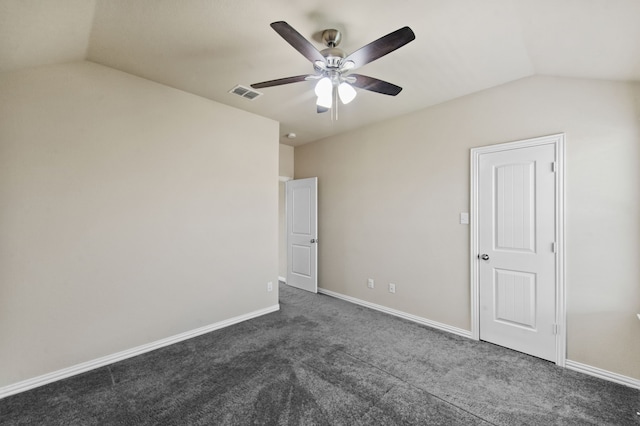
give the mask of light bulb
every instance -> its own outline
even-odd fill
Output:
[[[339,95],[340,99],[343,103],[343,104],[347,104],[351,102],[356,96],[357,92],[352,86],[345,82],[344,82],[339,85],[338,90]]]

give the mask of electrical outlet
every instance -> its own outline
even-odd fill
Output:
[[[395,293],[396,291],[396,285],[393,283],[389,283],[389,292],[391,293]]]
[[[273,290],[273,284],[272,282],[268,282],[267,285],[267,292],[272,292]]]
[[[375,288],[374,287],[374,280],[370,278],[367,281],[367,287],[371,289]]]

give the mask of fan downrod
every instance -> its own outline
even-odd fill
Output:
[[[342,34],[338,30],[334,29],[327,29],[322,32],[322,40],[325,45],[330,48],[337,47],[340,43],[342,38]]]

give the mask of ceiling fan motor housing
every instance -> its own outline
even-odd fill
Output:
[[[322,32],[322,41],[328,47],[320,52],[326,58],[326,67],[331,68],[339,68],[342,60],[347,55],[341,49],[337,48],[342,38],[341,33],[335,29],[327,29]]]
[[[321,54],[325,57],[326,61],[326,66],[329,68],[339,68],[342,60],[346,55],[341,49],[333,47],[329,47],[321,51]]]

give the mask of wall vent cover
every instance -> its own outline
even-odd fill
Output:
[[[248,87],[240,85],[237,85],[228,92],[234,94],[235,94],[250,100],[253,100],[263,95],[263,93],[259,92],[256,91]]]

